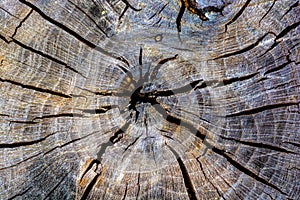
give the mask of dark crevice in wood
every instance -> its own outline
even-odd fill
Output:
[[[293,105],[297,105],[300,103],[298,102],[288,102],[286,103],[281,103],[266,105],[259,107],[245,110],[237,112],[230,114],[224,116],[227,117],[234,117],[239,116],[252,115],[269,110],[278,108],[291,106]]]
[[[280,189],[280,188],[261,177],[255,173],[251,171],[251,170],[244,166],[242,164],[235,160],[231,157],[223,150],[221,150],[213,146],[212,151],[215,153],[225,158],[229,163],[235,167],[240,171],[245,174],[253,178],[257,181],[276,190],[277,191],[286,196],[289,196],[284,192]]]
[[[111,57],[115,59],[116,58],[113,54],[108,52],[99,46],[96,45],[84,38],[79,34],[69,28],[61,23],[55,20],[48,16],[40,9],[33,4],[25,0],[18,0],[22,3],[28,6],[38,13],[42,17],[46,20],[58,27],[78,39],[79,41],[96,50],[107,56]]]
[[[229,22],[225,24],[225,32],[227,32],[227,30],[228,26],[234,22],[242,15],[244,11],[248,6],[251,1],[252,0],[247,0],[246,2],[238,12]]]
[[[44,199],[44,200],[49,198],[52,193],[58,188],[67,177],[70,173],[71,172],[66,173],[65,177],[64,175],[63,178],[56,184],[55,185],[48,193],[43,199]]]
[[[122,200],[125,200],[127,195],[128,185],[127,183],[125,189],[125,190]]]
[[[136,196],[136,200],[140,199],[139,198],[140,188],[140,169],[138,175],[138,181],[137,179],[138,183],[137,181],[138,190]]]
[[[0,39],[2,39],[5,43],[9,43],[9,42],[4,36],[0,34]]]
[[[287,62],[284,63],[278,66],[268,70],[264,73],[264,76],[271,73],[278,71],[282,69],[288,65],[293,62],[290,58],[289,55],[286,56]]]
[[[77,86],[75,86],[75,87],[80,89],[91,93],[96,95],[103,96],[113,96],[113,92],[109,90],[101,91],[94,91],[84,88]]]
[[[131,123],[131,121],[127,121],[122,127],[115,132],[113,136],[110,137],[108,142],[101,144],[100,150],[98,151],[97,155],[97,159],[99,162],[100,164],[102,161],[102,157],[106,151],[107,148],[114,145],[115,143],[119,142],[130,125]]]
[[[7,10],[1,7],[0,8],[2,10],[11,16],[17,19],[20,19],[17,17]]]
[[[254,43],[244,48],[230,53],[224,54],[215,58],[211,59],[214,60],[215,60],[223,58],[227,58],[232,56],[236,56],[240,54],[242,54],[249,51],[254,48],[258,46],[261,41],[269,34],[272,34],[270,33],[266,33],[266,34],[261,37],[262,38],[256,39],[258,40]]]
[[[96,133],[97,132],[93,132],[91,133],[86,135],[82,137],[74,139],[61,145],[56,146],[53,148],[42,154],[46,155],[59,148],[62,148],[69,145],[81,140],[86,138]]]
[[[134,145],[142,135],[143,134],[140,135],[131,143],[127,146],[123,152],[123,153],[127,151],[130,147]]]
[[[39,117],[35,117],[33,120],[33,121],[43,119],[55,118],[66,117],[82,117],[85,115],[74,113],[59,113],[61,114],[47,115]]]
[[[300,148],[300,143],[293,142],[289,141],[284,141],[281,143],[285,143],[293,145]]]
[[[274,44],[265,52],[260,56],[259,57],[263,56],[264,55],[273,49],[279,44],[280,44],[282,40],[280,39],[283,37],[287,34],[292,30],[296,28],[300,25],[300,21],[297,22],[293,24],[288,26],[284,29],[277,35],[276,36]]]
[[[259,25],[260,24],[262,20],[266,17],[274,6],[277,0],[273,0],[272,4],[271,5],[267,11],[261,18],[259,21]]]
[[[100,161],[96,159],[93,159],[89,164],[87,168],[84,172],[79,180],[82,180],[83,178],[90,169],[91,171],[91,169],[95,163],[96,164],[96,168],[95,172],[97,170],[98,166],[100,163]]]
[[[17,31],[28,18],[29,18],[33,11],[33,9],[31,9],[29,13],[25,16],[23,20],[21,20],[21,21],[17,27],[16,27],[14,32],[11,37],[12,38],[16,35]]]
[[[85,76],[81,73],[75,69],[69,66],[64,62],[47,54],[46,54],[43,52],[26,45],[17,40],[13,38],[12,37],[12,41],[16,44],[23,48],[28,50],[39,55],[52,61],[62,65],[68,69],[85,78],[88,78]]]
[[[130,6],[126,6],[123,11],[119,17],[119,22],[125,14],[129,7]]]
[[[160,97],[164,97],[178,94],[185,93],[192,91],[196,89],[201,89],[207,87],[207,85],[201,78],[200,80],[196,80],[182,87],[173,89],[171,90],[157,91],[153,92],[153,96],[154,95],[157,97],[162,96]],[[197,85],[201,82],[203,82],[203,84],[199,85]]]
[[[70,3],[83,13],[84,15],[88,17],[88,19],[92,21],[101,32],[108,38],[109,38],[109,37],[105,31],[101,28],[93,18],[82,9],[71,1],[69,0],[67,1]]]
[[[236,141],[235,142],[249,146],[257,148],[265,148],[270,150],[275,151],[286,153],[296,154],[296,153],[290,150],[277,146],[273,145],[274,144],[269,144],[260,142],[246,141],[244,141],[240,139],[233,138],[222,136],[219,137],[226,140]]]
[[[82,112],[90,114],[101,114],[105,113],[110,110],[117,107],[118,106],[105,106],[95,109],[80,109]]]
[[[25,190],[20,193],[17,194],[7,199],[9,200],[16,199],[14,198],[20,197],[27,193],[31,188],[32,190],[32,186],[29,187]]]
[[[189,199],[192,200],[197,200],[198,198],[196,196],[196,192],[193,185],[192,181],[190,177],[187,169],[183,161],[177,152],[170,146],[166,144],[167,146],[173,154],[175,156],[180,168],[184,181],[185,186],[188,194]]]
[[[300,21],[297,22],[293,24],[288,26],[284,29],[277,35],[276,40],[277,40],[283,37],[287,34],[292,30],[299,26],[300,25]]]
[[[212,182],[211,180],[210,182],[210,180],[207,176],[203,168],[201,161],[197,158],[196,159],[198,163],[199,163],[200,167],[205,179],[206,180],[210,183],[217,192],[220,198],[222,197],[223,198],[226,200],[219,190]]]
[[[84,191],[84,192],[80,199],[83,200],[87,200],[89,195],[97,181],[99,176],[101,175],[101,173],[96,175],[95,176],[92,180],[88,185]]]
[[[229,79],[224,79],[223,82],[224,85],[228,85],[233,83],[247,80],[250,80],[258,74],[259,74],[259,72],[255,72],[257,73],[254,73],[238,77],[234,77]]]
[[[129,7],[133,10],[136,11],[140,11],[143,9],[137,8],[136,8],[129,3],[128,0],[120,0],[122,1]]]
[[[9,166],[0,168],[0,171],[3,170],[11,168],[18,166],[18,165],[23,163],[34,158],[43,154],[41,151],[40,153],[33,155],[21,161]]]
[[[280,19],[281,21],[282,19],[282,18],[294,8],[298,6],[299,6],[299,1],[296,2],[291,6],[290,7],[282,16]]]
[[[177,117],[169,115],[165,109],[163,108],[158,104],[157,106],[154,106],[155,110],[162,115],[163,118],[170,123],[187,128],[191,133],[202,140],[204,144],[208,147],[212,147],[211,146],[210,144],[206,142],[205,137],[206,139],[206,135],[202,133],[196,128],[191,124],[188,122],[186,122]]]
[[[150,79],[151,81],[155,79],[159,70],[163,64],[164,64],[170,61],[177,59],[178,55],[177,53],[176,55],[172,57],[166,58],[160,61],[159,62],[154,68],[150,76]]]
[[[159,11],[155,13],[149,18],[147,19],[150,20],[155,16],[161,13],[169,3],[166,3]]]
[[[181,5],[179,12],[176,19],[177,31],[180,32],[181,32],[181,20],[183,15],[185,11],[185,6]],[[181,4],[182,2],[182,0],[181,0]]]
[[[0,78],[0,82],[6,82],[10,83],[14,85],[20,86],[20,87],[32,90],[43,93],[47,93],[52,95],[59,96],[65,98],[72,98],[71,96],[58,92],[47,89],[40,88],[35,86],[30,85],[26,85],[18,82],[6,79],[4,79]]]
[[[46,136],[36,140],[28,141],[17,142],[11,143],[2,143],[0,144],[0,148],[15,148],[19,147],[32,145],[37,144],[45,140],[49,137],[57,133],[58,132],[53,132],[53,133],[46,135]]]

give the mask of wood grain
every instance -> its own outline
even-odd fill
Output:
[[[300,161],[300,110],[300,58],[299,53],[300,17],[299,0],[213,0],[209,1],[195,0],[89,0],[1,0],[0,8],[0,199],[206,199],[297,199],[300,195],[299,167]]]

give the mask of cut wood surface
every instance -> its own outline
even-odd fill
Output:
[[[106,200],[115,199],[191,199],[225,199],[298,199],[300,195],[300,64],[300,0],[96,0],[0,0],[0,199],[102,199]]]

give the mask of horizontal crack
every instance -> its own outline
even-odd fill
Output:
[[[259,143],[250,141],[244,141],[239,139],[233,138],[229,138],[224,136],[220,136],[222,139],[234,141],[238,143],[254,147],[270,149],[270,150],[277,151],[285,153],[297,154],[296,153],[290,150],[288,150],[284,148],[270,144],[258,142]]]
[[[226,117],[233,117],[238,116],[251,115],[259,113],[267,110],[274,109],[282,107],[286,107],[294,105],[298,105],[300,103],[298,102],[290,102],[286,103],[280,103],[276,104],[266,105],[259,107],[251,109],[245,110],[238,112],[237,112],[230,114],[224,116]]]
[[[4,79],[0,78],[0,81],[3,82],[7,82],[21,87],[24,88],[37,91],[43,93],[47,93],[53,95],[59,96],[65,98],[71,98],[71,96],[58,92],[53,91],[48,89],[45,89],[30,85],[26,85],[18,82],[6,79]]]
[[[54,132],[50,134],[49,134],[46,136],[36,140],[26,141],[17,142],[11,143],[0,143],[0,148],[15,148],[25,146],[34,145],[32,144],[37,144],[45,140],[49,137],[57,133],[58,132]]]

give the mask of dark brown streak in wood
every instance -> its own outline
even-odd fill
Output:
[[[96,45],[84,38],[80,35],[66,26],[48,16],[44,13],[37,7],[31,3],[25,0],[18,0],[22,3],[28,6],[38,13],[42,17],[46,20],[55,25],[63,30],[76,38],[81,42],[94,49],[100,52],[105,55],[110,57],[116,59],[116,58],[112,53],[108,52],[99,46]]]
[[[215,60],[223,58],[227,58],[233,56],[234,56],[247,52],[252,49],[259,45],[259,44],[268,34],[272,34],[269,32],[267,33],[260,38],[254,43],[244,48],[230,53],[224,54],[215,58],[211,59],[214,60]]]
[[[234,117],[238,116],[253,115],[264,111],[278,108],[291,106],[293,105],[297,105],[300,103],[298,102],[288,102],[284,103],[281,103],[266,105],[260,107],[249,109],[234,113],[226,115],[225,117]]]
[[[81,73],[75,69],[67,65],[67,64],[60,60],[49,55],[44,53],[44,52],[37,50],[29,46],[28,46],[13,38],[12,41],[16,44],[23,48],[28,50],[39,55],[48,59],[64,66],[68,69],[76,73],[85,78],[88,78],[85,76]]]
[[[257,181],[276,190],[282,194],[286,196],[289,196],[284,192],[280,189],[280,188],[273,184],[261,177],[256,174],[249,169],[238,162],[231,157],[225,152],[222,150],[218,149],[215,147],[213,147],[212,150],[217,154],[225,158],[229,163],[235,167],[240,171],[245,174],[253,178]]]
[[[261,18],[259,21],[259,25],[263,19],[267,16],[275,4],[277,0],[273,0],[272,4],[271,5],[267,11]]]
[[[102,33],[108,38],[108,36],[106,32],[101,28],[93,18],[82,9],[71,1],[69,0],[67,1],[72,4],[76,8],[81,11],[84,15],[88,17],[88,19],[90,19]]]
[[[29,85],[27,85],[14,81],[0,78],[0,82],[5,82],[10,83],[17,86],[21,86],[20,87],[32,90],[43,93],[47,93],[52,95],[59,96],[65,98],[72,98],[71,96],[58,92],[47,89],[40,88],[35,86]]]
[[[252,0],[247,0],[246,2],[235,16],[225,25],[225,32],[227,32],[227,30],[228,26],[237,20],[242,14],[247,7],[251,1]]]
[[[248,141],[244,141],[239,139],[233,138],[222,136],[219,137],[226,140],[236,141],[235,142],[249,146],[251,146],[257,148],[264,148],[274,151],[276,151],[285,153],[298,154],[290,150],[283,148],[279,146],[276,146],[272,144],[263,143],[259,142]]]
[[[185,186],[190,200],[197,200],[198,198],[196,196],[196,192],[193,185],[192,181],[190,177],[187,169],[178,153],[170,146],[167,143],[166,145],[170,150],[176,158],[180,168],[184,181]]]
[[[176,19],[177,31],[180,32],[181,32],[181,20],[183,15],[185,11],[185,7],[182,5],[180,8],[179,12]]]
[[[46,135],[46,136],[36,140],[28,141],[24,141],[12,143],[4,143],[0,144],[0,148],[15,148],[23,146],[27,146],[40,143],[41,142],[45,140],[49,137],[57,133],[58,132],[53,132],[53,133]]]
[[[15,36],[18,30],[27,19],[29,18],[33,11],[33,9],[30,10],[30,11],[19,24],[15,29],[15,30],[11,37],[12,38]]]

